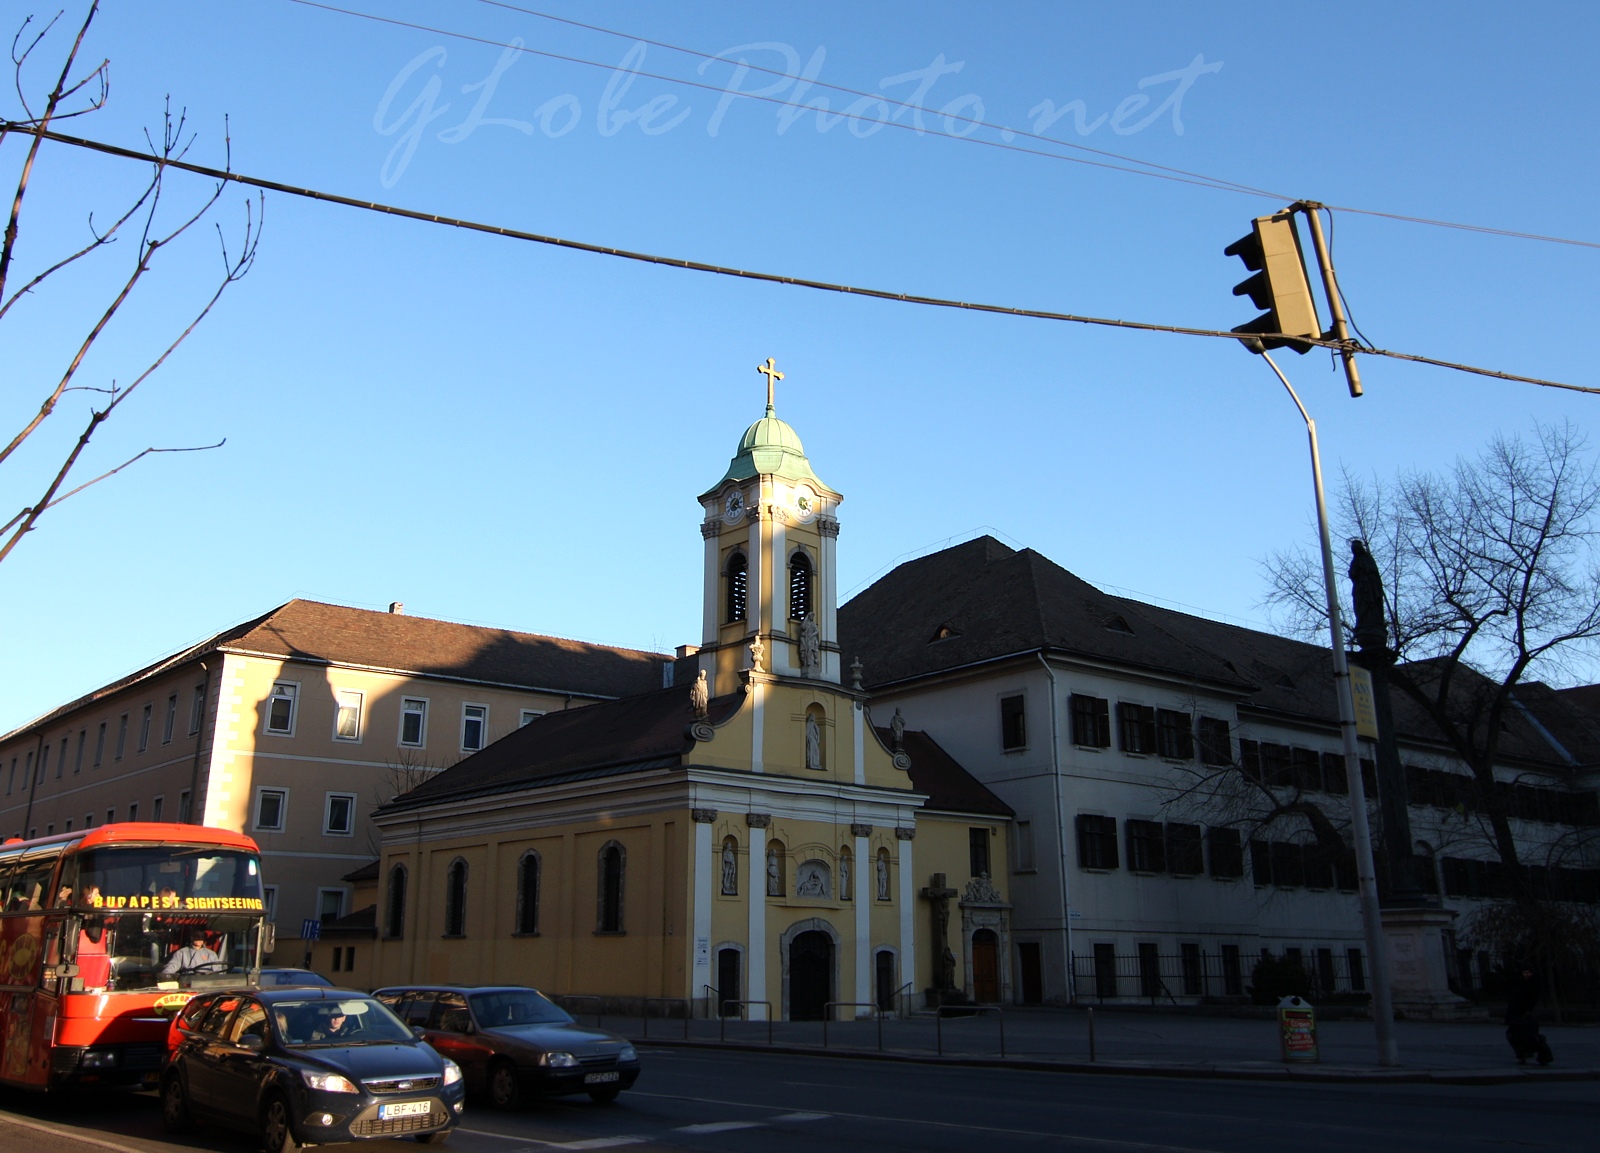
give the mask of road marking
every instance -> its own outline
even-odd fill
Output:
[[[650,1138],[640,1135],[620,1135],[567,1142],[558,1142],[497,1132],[459,1127],[457,1132],[554,1149],[579,1150],[598,1149],[637,1144],[647,1142]]]
[[[831,1115],[827,1113],[807,1112],[798,1112],[780,1115],[770,1119],[776,1122],[798,1122],[828,1119]]]
[[[764,1127],[764,1122],[752,1121],[727,1121],[722,1122],[698,1124],[678,1127],[675,1131],[684,1133],[705,1134]]]
[[[120,1153],[147,1153],[134,1146],[119,1144],[82,1135],[76,1130],[64,1129],[24,1120],[8,1112],[0,1112],[0,1120],[6,1124],[41,1132]]]

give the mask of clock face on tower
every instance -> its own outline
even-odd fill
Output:
[[[730,522],[738,520],[744,511],[744,500],[742,492],[735,490],[725,498],[724,507],[724,518]]]
[[[819,497],[809,486],[801,485],[795,489],[795,505],[799,518],[803,521],[809,520],[818,512],[820,505]]]

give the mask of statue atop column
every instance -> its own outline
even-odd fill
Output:
[[[1359,539],[1352,539],[1350,543],[1352,554],[1348,575],[1351,582],[1355,620],[1351,635],[1354,642],[1364,652],[1381,653],[1387,650],[1389,638],[1382,575],[1365,542]]]

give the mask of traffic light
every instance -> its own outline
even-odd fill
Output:
[[[1226,256],[1239,256],[1253,275],[1234,287],[1233,295],[1246,295],[1265,313],[1249,323],[1235,327],[1231,331],[1260,337],[1260,341],[1248,340],[1243,343],[1254,353],[1286,346],[1303,355],[1313,346],[1291,337],[1321,337],[1322,333],[1307,278],[1299,239],[1291,210],[1254,219],[1251,233],[1223,249]]]

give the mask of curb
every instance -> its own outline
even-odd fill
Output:
[[[983,1068],[1062,1073],[1269,1082],[1370,1084],[1496,1085],[1535,1082],[1575,1082],[1600,1081],[1600,1069],[1553,1070],[1520,1068],[1513,1070],[1384,1069],[1353,1067],[1232,1066],[1224,1065],[1163,1065],[1154,1063],[1066,1061],[1043,1058],[963,1056],[789,1045],[706,1040],[688,1040],[650,1037],[630,1039],[637,1046],[717,1050],[940,1066]]]

